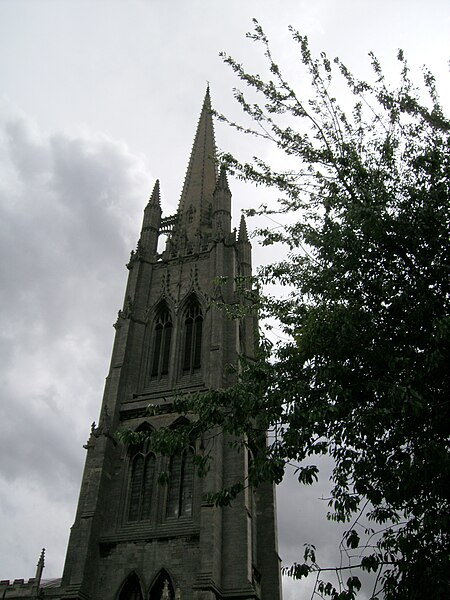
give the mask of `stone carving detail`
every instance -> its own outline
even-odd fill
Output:
[[[99,437],[99,431],[96,425],[95,420],[91,425],[90,434],[89,438],[86,443],[86,444],[83,445],[83,448],[87,450],[91,447],[95,446],[95,441],[97,440],[95,439]]]
[[[133,305],[132,300],[130,295],[128,295],[126,299],[122,315],[123,318],[129,318],[131,317]]]
[[[161,598],[161,600],[171,600],[170,595],[169,587],[169,583],[168,580],[165,580],[164,583],[163,590]]]
[[[181,592],[179,588],[176,589],[174,599],[172,599],[171,592],[170,594],[169,584],[168,580],[165,580],[163,585],[163,589],[161,597],[161,600],[177,600],[181,600]]]
[[[136,250],[132,250],[130,254],[130,258],[128,263],[127,263],[126,267],[130,270],[137,261],[142,258],[143,254],[143,249],[142,244],[140,240],[138,240],[136,248]]]
[[[157,301],[153,306],[157,305],[164,299],[168,300],[169,298],[175,307],[176,303],[176,300],[173,295],[170,289],[171,281],[170,271],[168,271],[162,275],[160,288],[159,297]],[[148,307],[145,313],[145,318],[147,321],[153,309]]]
[[[132,315],[133,303],[130,295],[128,295],[125,301],[123,310],[119,310],[116,322],[112,325],[115,329],[119,329],[121,326],[121,321],[126,319],[130,319]]]
[[[130,295],[127,295],[124,305],[124,306],[123,310],[119,310],[118,313],[118,318],[124,319],[128,319],[132,316],[133,303]]]
[[[191,204],[187,212],[187,219],[188,223],[192,223],[194,219],[195,212],[196,212],[192,205]]]
[[[191,293],[195,291],[199,296],[204,296],[200,291],[198,276],[198,268],[196,264],[191,267],[188,281],[186,283],[188,284],[182,286],[182,296],[184,297]]]
[[[170,273],[168,272],[164,273],[161,282],[160,294],[162,297],[166,295],[168,295],[168,291],[170,280]]]
[[[105,406],[101,415],[99,424],[100,425],[96,426],[95,420],[91,425],[90,437],[85,445],[83,445],[83,448],[88,449],[91,447],[95,446],[96,440],[102,435],[103,435],[109,438],[113,441],[114,445],[117,445],[117,442],[111,434],[111,418],[109,414],[107,406]]]

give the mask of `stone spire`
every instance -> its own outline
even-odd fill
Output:
[[[41,598],[41,585],[42,575],[45,564],[45,548],[43,548],[38,561],[36,570],[35,579],[33,586],[32,598]]]
[[[144,211],[143,223],[141,233],[140,242],[144,249],[146,249],[152,253],[156,252],[158,238],[162,211],[161,212],[160,189],[160,184],[157,179],[148,203]]]
[[[40,555],[37,565],[35,577],[36,581],[40,583],[42,575],[43,570],[45,565],[45,548],[43,548]]]
[[[212,216],[214,236],[220,238],[231,232],[231,192],[228,183],[225,165],[224,167],[222,164],[214,193],[213,212]]]
[[[187,240],[194,241],[197,236],[206,229],[211,229],[211,217],[213,197],[217,178],[216,153],[209,86],[208,87],[205,96],[186,174],[178,210],[179,220],[178,227],[181,234],[186,236]]]
[[[244,215],[241,215],[239,230],[238,237],[238,242],[249,242],[248,232]]]
[[[252,268],[252,255],[251,244],[249,240],[246,223],[244,215],[241,216],[238,237],[237,242],[237,246],[238,256],[240,268],[240,275],[247,277],[251,276]]]
[[[160,207],[161,203],[160,200],[160,184],[159,179],[157,179],[154,186],[152,193],[149,199],[148,205],[155,205],[159,207]]]
[[[226,168],[223,164],[220,169],[219,177],[217,181],[216,190],[221,190],[230,191],[226,172]]]

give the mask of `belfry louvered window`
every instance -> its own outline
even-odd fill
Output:
[[[183,373],[192,372],[201,367],[202,335],[203,319],[201,309],[197,301],[193,298],[188,305],[185,315],[184,326],[184,341],[183,364]]]
[[[154,330],[153,352],[151,364],[151,378],[158,377],[168,374],[170,357],[170,350],[172,334],[172,322],[169,310],[166,305],[162,305],[158,311],[155,321]]]
[[[180,517],[192,517],[194,477],[194,451],[189,446],[182,454],[178,454],[171,457],[169,477],[167,504],[167,517],[179,518]]]
[[[130,465],[129,497],[128,502],[128,521],[135,521],[146,520],[150,518],[155,477],[155,469],[156,457],[152,452],[148,452],[148,444],[143,444],[133,450]]]

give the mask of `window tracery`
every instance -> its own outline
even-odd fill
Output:
[[[191,373],[198,370],[201,366],[203,318],[201,309],[197,300],[193,297],[189,303],[185,312],[184,327],[183,369],[183,373]]]
[[[167,498],[167,517],[177,518],[182,517],[192,517],[194,477],[194,449],[190,447],[180,454],[173,455],[170,460],[169,479]]]
[[[154,324],[154,335],[153,350],[151,364],[151,378],[158,378],[168,374],[169,370],[170,352],[173,326],[170,312],[166,304],[162,304],[157,312]]]
[[[154,453],[149,451],[147,439],[147,441],[132,449],[130,463],[130,473],[128,503],[128,521],[132,522],[150,519],[155,479],[156,457]]]

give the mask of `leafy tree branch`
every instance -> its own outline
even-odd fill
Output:
[[[230,172],[243,180],[274,188],[281,196],[276,206],[248,207],[248,215],[289,215],[288,224],[257,230],[264,245],[283,244],[287,250],[283,259],[261,268],[254,281],[258,294],[246,284],[240,309],[225,307],[233,318],[242,318],[246,309],[275,319],[282,335],[274,345],[261,336],[261,348],[256,360],[240,359],[236,386],[177,399],[173,410],[199,415],[187,435],[205,435],[216,427],[255,451],[247,479],[253,486],[265,481],[280,482],[288,465],[296,464],[299,484],[314,484],[318,475],[316,457],[326,455],[333,460],[328,503],[330,520],[353,523],[340,548],[348,558],[330,570],[339,575],[337,585],[321,579],[330,569],[317,566],[314,546],[307,546],[303,561],[284,570],[293,577],[316,576],[314,595],[341,600],[355,599],[362,586],[356,571],[377,573],[371,598],[399,599],[448,598],[450,590],[450,378],[449,251],[450,225],[450,123],[441,107],[433,75],[424,68],[422,85],[414,85],[403,52],[398,51],[399,84],[389,84],[378,60],[370,54],[374,81],[361,81],[337,58],[331,61],[324,52],[314,58],[306,37],[291,28],[293,43],[310,85],[299,93],[286,80],[271,51],[269,41],[258,21],[249,37],[261,47],[268,63],[268,79],[247,72],[244,66],[225,53],[222,57],[248,89],[235,91],[236,100],[254,125],[243,125],[218,115],[241,134],[254,136],[257,143],[274,145],[282,157],[280,170],[257,156],[246,162],[225,152],[221,157]],[[282,298],[275,298],[261,291],[268,282],[287,288]],[[218,502],[231,500],[243,487],[224,491]],[[271,430],[271,443],[265,445],[265,430]],[[358,528],[362,517],[371,527]],[[349,571],[352,575],[344,581],[342,574]]]

